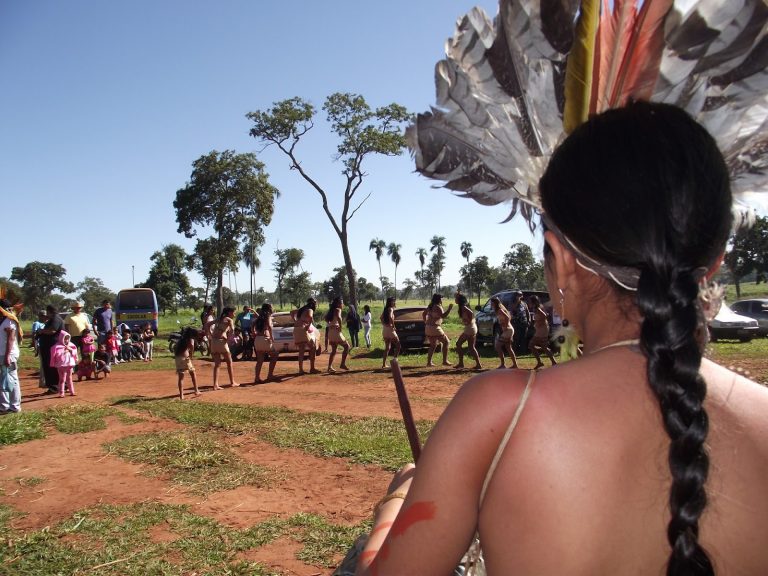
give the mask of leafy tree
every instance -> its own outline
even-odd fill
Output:
[[[76,289],[73,284],[65,280],[66,270],[62,265],[52,263],[33,261],[22,267],[13,267],[10,279],[20,282],[24,305],[26,309],[35,312],[45,307],[51,300],[51,295],[54,290],[58,290],[64,293],[72,293]]]
[[[285,285],[284,292],[286,297],[291,304],[297,307],[302,305],[312,294],[313,285],[310,279],[310,274],[307,272],[301,272],[297,274],[293,273],[289,274],[285,279]]]
[[[249,270],[249,278],[250,286],[249,288],[250,298],[249,302],[250,306],[254,306],[254,281],[256,272],[261,266],[261,262],[259,256],[259,248],[257,244],[249,238],[243,247],[242,256],[243,261]]]
[[[415,274],[416,279],[421,283],[422,291],[426,288],[425,280],[424,268],[428,254],[426,249],[422,247],[417,249],[416,254],[418,256],[420,264],[420,273]]]
[[[5,277],[0,277],[0,297],[7,299],[14,305],[20,302],[23,304],[23,294],[22,287],[18,284]],[[22,316],[27,317],[35,317],[38,310],[30,309],[25,307],[22,312]]]
[[[285,288],[286,280],[300,264],[304,256],[303,250],[295,248],[289,248],[287,249],[277,249],[274,253],[277,259],[273,264],[273,269],[276,273],[275,277],[277,284],[279,305],[282,308],[284,304],[284,297],[283,292]]]
[[[247,241],[260,246],[264,243],[263,227],[270,223],[274,209],[274,199],[280,192],[269,183],[263,164],[257,160],[254,154],[237,154],[229,149],[220,153],[215,150],[194,161],[190,182],[183,188],[177,191],[174,203],[179,232],[190,238],[196,235],[196,227],[212,227],[214,234],[208,238],[209,243],[204,246],[206,259],[216,272],[217,288],[217,304],[220,311],[223,306],[223,274],[225,269],[236,270],[241,257],[240,242]]]
[[[418,287],[418,283],[413,280],[409,278],[407,278],[403,281],[402,298],[406,300],[409,300],[414,292]]]
[[[386,245],[385,241],[377,238],[375,238],[370,241],[369,246],[369,251],[374,251],[378,263],[379,269],[379,276],[380,284],[382,288],[382,292],[384,292],[383,283],[383,276],[381,268],[381,259],[383,255]]]
[[[154,289],[158,300],[158,306],[163,313],[170,309],[175,315],[178,311],[180,303],[190,294],[191,287],[188,277],[185,271],[188,267],[189,257],[181,245],[173,244],[164,245],[161,250],[154,252],[150,258],[153,263],[150,269],[148,277],[142,286]]]
[[[215,238],[207,238],[205,239],[198,239],[193,253],[188,257],[186,265],[190,269],[194,269],[205,280],[206,284],[202,298],[204,303],[209,302],[210,285],[216,281],[219,261]]]
[[[474,288],[477,295],[477,303],[480,304],[480,299],[483,287],[486,286],[492,275],[492,270],[488,262],[487,256],[482,256],[477,258],[473,261],[460,269],[460,274],[462,278],[470,278],[474,279]]]
[[[754,271],[757,284],[768,279],[768,217],[757,217],[753,226],[749,228],[740,228],[731,240],[729,249],[724,256],[724,262],[731,273],[736,290],[737,298],[741,298],[740,287],[740,280]]]
[[[546,289],[546,282],[543,263],[536,260],[529,246],[523,243],[516,243],[511,246],[511,251],[505,254],[503,259],[502,268],[509,270],[512,275],[512,280],[508,287],[517,287],[523,289]]]
[[[363,277],[359,277],[357,280],[358,284],[358,295],[359,301],[371,301],[377,299],[377,289],[375,285],[367,281],[367,279]]]
[[[252,112],[245,115],[254,123],[249,134],[267,146],[274,144],[289,160],[289,164],[320,196],[323,209],[340,241],[349,285],[351,303],[357,304],[357,285],[348,244],[348,223],[369,196],[364,197],[359,203],[355,197],[366,176],[363,167],[364,160],[371,154],[396,156],[401,154],[406,145],[402,125],[411,118],[405,108],[395,103],[372,110],[362,96],[348,93],[334,93],[327,98],[323,106],[332,130],[340,139],[337,149],[336,159],[342,161],[343,168],[341,172],[344,178],[342,211],[338,219],[331,211],[328,198],[328,188],[323,186],[306,172],[296,153],[296,148],[300,140],[314,125],[315,107],[308,102],[297,97],[274,103],[270,110]]]
[[[84,309],[87,311],[93,311],[106,299],[115,302],[116,294],[106,287],[103,283],[101,279],[92,277],[84,277],[86,278],[75,286],[78,293],[78,299],[84,303]]]
[[[445,237],[439,236],[433,236],[430,242],[431,246],[429,250],[437,252],[433,256],[431,263],[432,269],[436,279],[436,284],[439,290],[440,284],[441,274],[444,268],[445,260],[445,253],[446,241]]]
[[[394,287],[395,295],[397,294],[397,268],[401,261],[401,257],[400,253],[401,245],[393,242],[388,245],[387,249],[387,253],[395,265]]]
[[[338,267],[333,269],[334,275],[322,285],[322,293],[326,298],[329,301],[338,296],[341,296],[346,302],[348,299],[349,288],[345,267]],[[361,281],[358,278],[358,283]]]
[[[460,251],[463,258],[467,261],[468,266],[470,262],[470,256],[473,251],[472,244],[469,242],[463,241],[460,246]],[[471,285],[471,281],[472,277],[467,275],[466,281],[470,298],[472,292]]]

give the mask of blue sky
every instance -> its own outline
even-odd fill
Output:
[[[397,101],[416,113],[434,104],[433,69],[458,18],[476,4],[468,0],[362,1],[184,0],[113,2],[91,0],[5,0],[0,3],[0,67],[4,81],[0,96],[0,192],[3,202],[5,248],[0,257],[0,276],[10,276],[11,268],[35,260],[62,263],[74,284],[88,276],[99,277],[112,290],[123,288],[147,278],[151,253],[173,242],[191,251],[195,242],[178,234],[172,205],[176,191],[189,180],[192,161],[214,149],[258,153],[274,185],[281,191],[262,251],[256,286],[274,288],[273,253],[276,248],[298,247],[305,251],[304,267],[316,282],[330,278],[333,268],[343,265],[339,242],[321,208],[319,196],[291,170],[283,156],[273,149],[261,151],[258,142],[249,136],[246,112],[268,108],[273,102],[298,95],[321,107],[326,96],[336,91],[361,93],[373,107]],[[398,285],[420,267],[415,252],[434,235],[446,236],[448,260],[443,283],[456,283],[462,260],[458,249],[462,241],[472,242],[475,257],[484,254],[496,266],[514,242],[525,241],[539,254],[541,238],[533,238],[522,223],[498,224],[508,213],[509,206],[489,208],[455,197],[414,173],[412,159],[406,154],[399,158],[372,158],[360,196],[371,195],[349,224],[353,264],[360,275],[377,284],[378,266],[367,244],[375,237],[403,245]],[[304,166],[337,199],[342,195],[341,165],[333,161],[335,146],[321,111],[315,128],[297,150]],[[242,267],[236,278],[239,291],[248,290],[248,275]],[[383,274],[393,280],[394,264],[382,259]],[[486,0],[478,4],[495,16],[496,3]],[[199,277],[190,273],[194,285],[202,285]]]

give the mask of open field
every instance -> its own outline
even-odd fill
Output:
[[[99,575],[159,575],[270,574],[310,576],[329,573],[356,536],[367,529],[372,507],[388,484],[391,472],[410,459],[390,374],[379,370],[381,351],[354,349],[349,373],[297,376],[295,357],[280,359],[275,383],[211,391],[212,365],[207,359],[195,359],[203,396],[179,403],[170,354],[161,352],[155,362],[118,365],[108,380],[80,382],[75,398],[60,399],[40,394],[30,359],[22,371],[23,413],[0,417],[0,516],[5,542],[0,549],[0,575],[94,574]],[[423,438],[471,371],[425,368],[425,354],[416,352],[401,358],[414,412]],[[718,343],[709,346],[707,355],[726,365],[749,371],[754,379],[768,385],[768,338],[746,343]],[[235,368],[237,382],[251,382],[254,362],[237,362]],[[485,347],[482,360],[489,369],[497,364],[491,349]],[[531,369],[535,360],[523,356],[520,366]],[[328,355],[322,354],[317,367],[325,369]]]

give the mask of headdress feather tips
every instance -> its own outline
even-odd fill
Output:
[[[536,185],[557,143],[591,115],[636,100],[650,100],[677,105],[692,115],[716,138],[730,169],[733,191],[737,201],[766,189],[768,177],[768,0],[506,0],[500,0],[498,14],[493,22],[479,7],[458,20],[454,36],[446,44],[446,58],[436,65],[437,106],[418,116],[406,134],[420,174],[445,182],[447,188],[486,205],[512,201],[512,217],[518,210],[529,223],[540,204]]]

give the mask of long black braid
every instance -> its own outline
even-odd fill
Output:
[[[716,263],[725,246],[731,224],[731,200],[727,167],[712,137],[683,111],[667,105],[639,102],[598,115],[574,131],[556,151],[540,183],[543,207],[549,218],[580,251],[607,265],[638,269],[640,273],[635,300],[642,317],[641,346],[647,358],[647,380],[658,401],[664,427],[670,439],[668,461],[672,481],[669,496],[670,519],[666,533],[671,547],[666,573],[671,576],[702,576],[714,574],[714,567],[698,539],[700,518],[707,504],[706,485],[710,464],[706,443],[709,426],[705,408],[706,386],[700,374],[703,320],[698,299],[698,283],[705,271]]]

